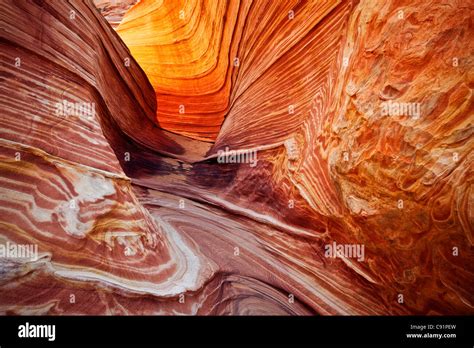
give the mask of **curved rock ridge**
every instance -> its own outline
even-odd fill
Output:
[[[146,114],[154,114],[155,103],[152,90],[145,75],[130,56],[126,48],[90,2],[39,4],[13,1],[6,3],[1,20],[7,24],[2,39],[1,71],[2,79],[2,99],[0,153],[0,238],[2,246],[34,246],[38,254],[30,258],[0,257],[1,312],[11,314],[45,314],[115,313],[103,302],[113,288],[117,293],[151,295],[164,298],[176,296],[184,291],[198,289],[214,270],[212,264],[203,262],[198,251],[192,249],[172,228],[161,224],[139,203],[129,178],[124,174],[117,156],[128,161],[129,152],[115,153],[109,145],[114,136],[126,139],[129,132],[143,144],[166,150],[167,146],[178,152],[181,146],[154,126]],[[88,301],[91,291],[98,291],[96,303]],[[147,313],[139,306],[131,309],[129,313]],[[124,58],[130,58],[129,64],[124,63]]]
[[[135,5],[125,16],[116,30],[130,49],[131,53],[147,74],[156,92],[158,104],[157,113],[157,122],[164,129],[193,138],[208,141],[216,139],[225,116],[243,91],[250,91],[249,86],[287,52],[293,50],[293,45],[301,41],[340,1],[314,1],[223,1],[157,1],[145,0]],[[257,108],[253,112],[267,112]]]
[[[453,0],[413,1],[147,1],[73,1],[65,2],[6,1],[0,17],[6,28],[1,34],[0,219],[0,246],[37,246],[37,258],[0,257],[0,314],[209,315],[437,315],[474,313],[473,185],[473,31],[474,5]]]

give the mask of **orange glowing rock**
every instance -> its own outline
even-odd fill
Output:
[[[117,31],[149,78],[157,94],[157,122],[164,129],[193,138],[210,141],[216,138],[225,116],[238,98],[240,93],[304,36],[331,10],[337,5],[338,1],[309,2],[298,6],[298,1],[252,3],[248,1],[161,1],[144,0],[140,2],[127,12]],[[280,77],[274,76],[275,81]]]

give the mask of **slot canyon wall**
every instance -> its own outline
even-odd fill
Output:
[[[1,0],[0,113],[0,304],[1,314],[202,315],[427,315],[474,314],[474,203],[473,170],[474,2],[450,0],[270,1],[259,0],[85,1]],[[35,259],[12,254],[21,246],[38,248]]]

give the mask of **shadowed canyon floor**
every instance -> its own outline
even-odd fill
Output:
[[[241,1],[146,1],[26,1],[2,0],[0,65],[1,118],[0,133],[0,250],[0,314],[66,314],[337,315],[474,314],[474,203],[473,172],[474,2],[453,0]],[[19,246],[38,248],[36,257],[19,257]]]

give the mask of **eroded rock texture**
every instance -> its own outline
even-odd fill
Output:
[[[3,1],[0,17],[6,28],[1,32],[0,241],[2,245],[37,245],[39,259],[0,257],[0,311],[4,314],[297,314],[474,314],[473,187],[473,30],[474,4],[470,1],[162,1],[93,1],[11,1]],[[327,254],[328,248],[335,245],[358,248],[359,253]],[[239,155],[222,164],[225,149]]]

